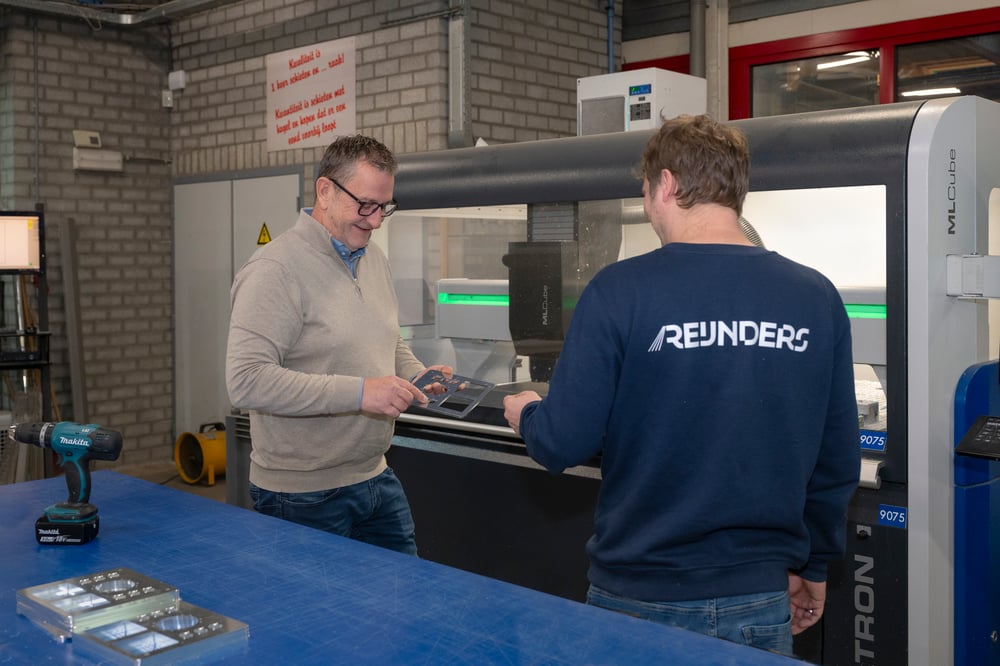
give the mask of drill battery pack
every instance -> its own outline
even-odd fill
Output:
[[[99,527],[99,517],[95,506],[85,503],[61,503],[49,507],[41,517],[36,520],[35,527],[36,540],[39,544],[52,545],[82,545],[91,541],[98,535]]]
[[[35,522],[35,529],[36,541],[40,544],[51,545],[81,545],[90,542],[97,536],[99,529],[99,518],[96,516],[83,522],[71,523],[53,522],[43,515]]]

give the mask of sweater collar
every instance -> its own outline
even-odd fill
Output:
[[[330,237],[334,249],[350,270],[353,276],[356,276],[356,270],[357,264],[360,259],[365,253],[366,248],[364,247],[351,251],[348,247],[332,236]]]

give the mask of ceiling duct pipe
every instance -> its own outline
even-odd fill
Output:
[[[462,0],[461,4],[455,7],[448,18],[448,137],[447,142],[448,148],[457,148],[470,146],[473,142],[470,120],[471,116],[471,105],[470,92],[471,88],[470,43],[471,38],[468,24],[469,8],[469,0]]]
[[[614,34],[615,12],[613,0],[609,0],[606,7],[607,15],[607,39],[608,61],[608,73],[615,73],[614,56],[614,45],[615,43]]]
[[[139,26],[149,23],[163,22],[186,15],[232,3],[236,0],[173,0],[144,11],[132,13],[123,13],[60,2],[41,0],[0,0],[0,7],[11,7],[37,13],[62,16],[90,21],[98,21],[121,26]]]
[[[690,60],[689,73],[694,76],[706,78],[706,16],[707,4],[706,0],[691,0],[690,5],[689,52]]]

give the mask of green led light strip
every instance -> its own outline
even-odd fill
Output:
[[[500,306],[504,307],[509,306],[509,296],[501,294],[466,294],[438,293],[438,300],[439,304],[460,305],[493,306]]]
[[[438,293],[438,302],[442,304],[478,306],[492,306],[509,307],[509,296],[501,294],[466,294]],[[845,304],[845,308],[849,317],[859,319],[886,319],[886,306],[870,304]]]
[[[864,304],[844,304],[849,318],[866,319],[886,319],[886,305]]]

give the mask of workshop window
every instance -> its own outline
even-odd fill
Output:
[[[761,117],[812,111],[867,106],[879,103],[879,50],[859,50],[757,66],[752,68],[752,108],[754,117]]]
[[[1000,102],[1000,31],[995,33],[900,46],[896,50],[896,101],[940,96],[973,95]]]
[[[893,94],[887,97],[880,84],[880,48],[861,49],[807,58],[758,65],[751,68],[751,104],[753,118],[802,112],[856,107],[877,104],[881,101],[901,101],[965,95],[973,95],[1000,102],[1000,32],[985,34],[882,48],[894,56],[890,65],[894,81]]]
[[[835,109],[959,95],[973,95],[1000,102],[1000,6],[976,10],[734,47],[729,50],[729,113],[731,119],[772,116],[807,111]]]

